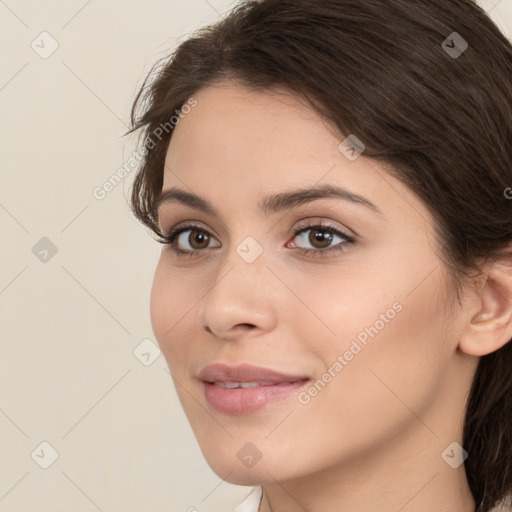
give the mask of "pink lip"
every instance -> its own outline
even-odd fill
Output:
[[[207,366],[200,371],[198,375],[199,379],[206,382],[215,382],[219,381],[226,382],[270,382],[274,383],[293,382],[309,378],[304,375],[291,375],[248,364],[241,364],[234,366],[222,363],[216,363]]]
[[[221,363],[215,363],[207,366],[199,372],[198,377],[203,383],[205,397],[211,407],[220,413],[235,415],[247,414],[264,408],[270,403],[288,398],[292,393],[305,385],[311,379],[303,375],[291,375],[247,364],[242,364],[235,366],[231,366]],[[260,382],[268,385],[246,388],[229,388],[217,386],[214,382]]]

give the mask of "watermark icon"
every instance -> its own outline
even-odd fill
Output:
[[[237,456],[239,459],[246,467],[251,468],[262,458],[262,453],[252,442],[248,442],[237,452]]]
[[[150,366],[161,354],[160,348],[149,338],[145,338],[133,351],[134,356],[145,366]]]
[[[297,398],[300,404],[305,405],[309,404],[312,398],[316,396],[321,391],[353,360],[354,356],[361,352],[363,348],[368,345],[368,337],[374,338],[403,308],[402,304],[396,301],[386,312],[379,315],[379,319],[375,321],[373,325],[364,329],[353,339],[349,348],[342,355],[338,355],[336,359],[319,378],[307,389],[298,393]]]
[[[354,161],[363,153],[366,148],[365,144],[354,134],[350,134],[338,147],[338,149],[349,161]]]
[[[42,31],[31,43],[31,48],[43,59],[47,59],[58,49],[59,45],[56,39],[52,35],[45,31]]]
[[[32,248],[32,252],[42,263],[46,263],[52,259],[58,251],[57,247],[48,237],[42,237]]]
[[[445,462],[449,465],[454,469],[458,468],[467,458],[468,454],[461,445],[457,442],[453,442],[442,452],[441,456]]]
[[[506,199],[512,200],[512,187],[506,187],[503,193]]]
[[[452,58],[456,59],[468,48],[468,44],[466,40],[462,36],[456,32],[452,32],[443,42],[441,46]]]
[[[263,250],[262,246],[252,237],[248,236],[237,246],[236,251],[242,259],[248,263],[252,263],[262,254]]]
[[[122,182],[124,178],[134,170],[148,153],[152,149],[157,145],[155,138],[161,141],[164,133],[168,134],[179,122],[182,119],[198,104],[196,98],[190,97],[180,110],[175,110],[175,113],[165,123],[161,123],[158,127],[153,130],[150,136],[148,136],[144,144],[137,151],[133,151],[131,157],[119,168],[102,184],[94,188],[92,192],[94,198],[101,201],[106,197],[108,193],[114,190],[118,184]]]
[[[46,469],[50,467],[57,459],[59,455],[57,451],[51,444],[46,441],[43,441],[35,448],[31,454],[31,457],[41,468]]]

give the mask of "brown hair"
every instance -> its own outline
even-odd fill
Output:
[[[196,32],[167,57],[157,62],[143,83],[132,106],[130,133],[142,128],[145,155],[132,187],[131,207],[135,216],[160,236],[155,200],[162,188],[165,156],[174,125],[168,122],[198,90],[223,78],[232,78],[259,90],[283,88],[299,95],[344,134],[355,134],[366,146],[364,155],[389,166],[389,172],[412,190],[432,212],[441,253],[458,292],[470,269],[482,272],[479,264],[512,242],[512,202],[505,193],[512,185],[512,45],[483,10],[471,0],[251,0],[239,3],[222,21]],[[480,359],[467,405],[463,443],[469,455],[464,466],[478,512],[486,512],[512,493],[512,342]]]

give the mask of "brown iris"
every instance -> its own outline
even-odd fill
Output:
[[[328,247],[331,242],[334,235],[327,230],[323,229],[310,229],[310,234],[308,238],[312,246],[318,248],[323,248]],[[324,244],[320,246],[316,245],[317,243]]]
[[[188,240],[190,244],[193,249],[198,250],[208,247],[210,236],[209,234],[199,229],[191,229],[189,234]],[[197,242],[197,246],[193,245]]]

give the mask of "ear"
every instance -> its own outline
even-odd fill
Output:
[[[483,356],[496,351],[512,340],[512,252],[510,249],[505,252],[493,256],[492,261],[483,267],[483,278],[478,285],[476,294],[468,310],[470,319],[461,336],[459,343],[460,350],[467,354],[475,356]]]

